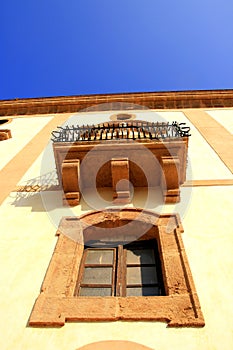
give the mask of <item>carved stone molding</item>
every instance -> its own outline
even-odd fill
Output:
[[[35,304],[29,320],[30,326],[63,326],[66,321],[76,321],[81,322],[129,320],[134,321],[158,321],[167,322],[169,327],[204,327],[204,321],[181,236],[183,229],[178,215],[174,214],[170,215],[166,214],[161,215],[144,210],[128,208],[120,211],[116,210],[97,211],[86,214],[80,217],[62,217],[57,233],[59,237],[43,283],[41,288],[41,292]],[[105,232],[110,240],[115,240],[116,236],[127,233],[132,239],[156,239],[158,244],[166,296],[118,297],[87,297],[75,296],[75,288],[85,242],[98,238],[103,228],[109,228]],[[142,231],[141,238],[135,236],[135,231]]]
[[[64,160],[62,164],[62,184],[64,193],[63,198],[63,204],[66,205],[74,206],[79,204],[80,198],[79,184],[80,174],[80,163],[78,159],[72,159],[70,160]]]
[[[135,104],[140,106],[145,109],[149,108],[154,109],[171,109],[194,108],[206,108],[233,107],[233,90],[204,90],[161,92],[148,92],[108,94],[87,95],[77,96],[54,97],[6,100],[0,101],[0,116],[13,115],[25,115],[36,114],[59,113],[73,113],[87,108],[92,111],[95,110],[120,110],[125,109],[125,104],[128,103],[129,105],[128,109],[135,108]]]
[[[117,204],[126,204],[130,202],[129,180],[129,162],[127,158],[113,158],[111,161],[112,183],[113,191],[114,191],[113,195],[114,203]]]
[[[130,140],[125,142],[112,141],[110,140],[102,143],[96,142],[54,142],[53,146],[55,159],[59,182],[63,187],[65,194],[64,203],[71,205],[78,205],[80,198],[80,193],[78,185],[81,176],[82,186],[83,189],[88,188],[113,188],[115,199],[116,197],[116,182],[123,187],[118,189],[118,196],[124,203],[128,203],[130,197],[128,185],[128,181],[119,181],[127,178],[134,187],[161,187],[166,204],[180,201],[180,191],[179,187],[183,184],[186,178],[187,157],[188,143],[188,136],[177,140],[145,142],[147,141],[130,142]],[[76,165],[72,170],[72,163],[79,162],[78,169]],[[82,169],[79,174],[79,165]],[[124,161],[128,158],[128,162]]]
[[[167,203],[175,203],[180,201],[180,191],[179,187],[180,183],[179,175],[180,171],[180,162],[178,157],[174,156],[175,157],[169,156],[162,156],[161,159],[162,172],[161,181],[161,186],[164,198],[164,202]]]

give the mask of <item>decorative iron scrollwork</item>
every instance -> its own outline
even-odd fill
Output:
[[[163,122],[132,121],[134,122],[104,123],[96,125],[68,126],[63,127],[59,126],[56,130],[52,132],[52,142],[68,142],[91,141],[96,141],[120,139],[131,139],[135,140],[138,139],[159,140],[188,137],[190,136],[190,128],[184,123],[179,123],[175,121],[171,124]]]

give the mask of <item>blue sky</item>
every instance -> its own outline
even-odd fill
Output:
[[[79,95],[100,93],[206,89],[226,89],[233,88],[233,0],[168,0],[22,0],[8,0],[1,3],[0,23],[1,43],[0,68],[0,99],[6,99],[30,97]]]

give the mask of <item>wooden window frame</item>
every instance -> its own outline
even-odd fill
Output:
[[[204,327],[204,321],[182,240],[181,235],[183,231],[179,216],[175,214],[170,215],[166,214],[160,215],[153,212],[131,208],[127,208],[120,211],[116,209],[101,211],[90,212],[78,218],[74,217],[63,217],[57,230],[58,240],[43,283],[40,294],[36,301],[29,320],[29,326],[63,326],[66,321],[115,321],[119,320],[136,321],[158,321],[167,322],[169,327]],[[98,227],[110,228],[118,226],[120,230],[126,222],[134,224],[137,237],[132,237],[132,241],[138,239],[138,231],[147,232],[139,239],[156,239],[160,256],[165,292],[166,296],[94,297],[74,296],[76,284],[84,248],[81,239],[85,240],[98,236]]]
[[[81,262],[77,280],[77,284],[75,289],[74,296],[80,296],[79,293],[80,288],[107,288],[111,288],[111,296],[115,296],[115,282],[114,284],[116,269],[116,248],[86,248],[84,246],[84,250]],[[111,284],[97,284],[93,285],[89,284],[83,282],[83,277],[84,271],[86,267],[99,268],[112,267],[112,279]],[[91,264],[87,264],[86,262],[87,252],[91,250],[99,251],[108,250],[112,250],[113,252],[113,260],[112,264]]]
[[[154,283],[155,286],[160,289],[160,294],[158,295],[153,295],[156,296],[165,295],[164,286],[161,268],[161,263],[159,255],[157,239],[149,239],[145,241],[137,241],[130,244],[128,245],[131,249],[135,247],[138,250],[142,249],[146,249],[148,247],[154,250],[154,256],[155,260],[154,264],[144,264],[146,263],[137,264],[127,263],[127,251],[129,250],[127,246],[123,250],[123,261],[124,259],[123,268],[123,273],[125,277],[127,273],[127,271],[126,273],[127,267],[150,267],[148,266],[154,267],[158,279],[157,283]],[[126,280],[126,285],[121,296],[127,297],[127,286],[128,288],[143,287],[148,286],[150,285],[145,283],[137,284],[127,284]],[[140,244],[142,244],[142,248],[141,249]],[[122,280],[125,281],[125,278]]]
[[[81,296],[81,288],[111,288],[111,296],[122,297],[127,297],[127,288],[157,287],[160,291],[160,295],[165,295],[161,270],[161,264],[158,252],[157,242],[154,238],[150,240],[138,241],[126,245],[118,244],[116,241],[116,246],[112,248],[108,248],[107,243],[102,245],[102,248],[85,246],[77,279],[77,284],[75,289],[74,296]],[[142,283],[133,284],[127,283],[127,267],[136,267],[140,268],[147,267],[153,267],[156,273],[158,279],[157,283]],[[101,283],[94,282],[94,284],[88,283],[84,283],[83,279],[84,279],[85,268],[105,268],[110,266],[112,269],[112,279],[111,284]],[[149,248],[154,251],[154,263],[127,263],[127,252],[132,249],[139,250],[145,250]],[[93,251],[107,251],[109,250],[113,252],[113,258],[112,263],[104,263],[99,264],[95,263],[87,263],[88,252]]]

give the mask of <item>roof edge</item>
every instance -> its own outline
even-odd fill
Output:
[[[114,93],[104,94],[99,94],[49,97],[31,98],[4,100],[0,100],[0,116],[21,115],[41,114],[66,113],[73,113],[87,109],[93,111],[107,110],[136,109],[129,104],[139,105],[144,109],[168,109],[203,108],[226,108],[233,107],[233,89],[221,90],[199,90],[177,91],[147,92]]]

